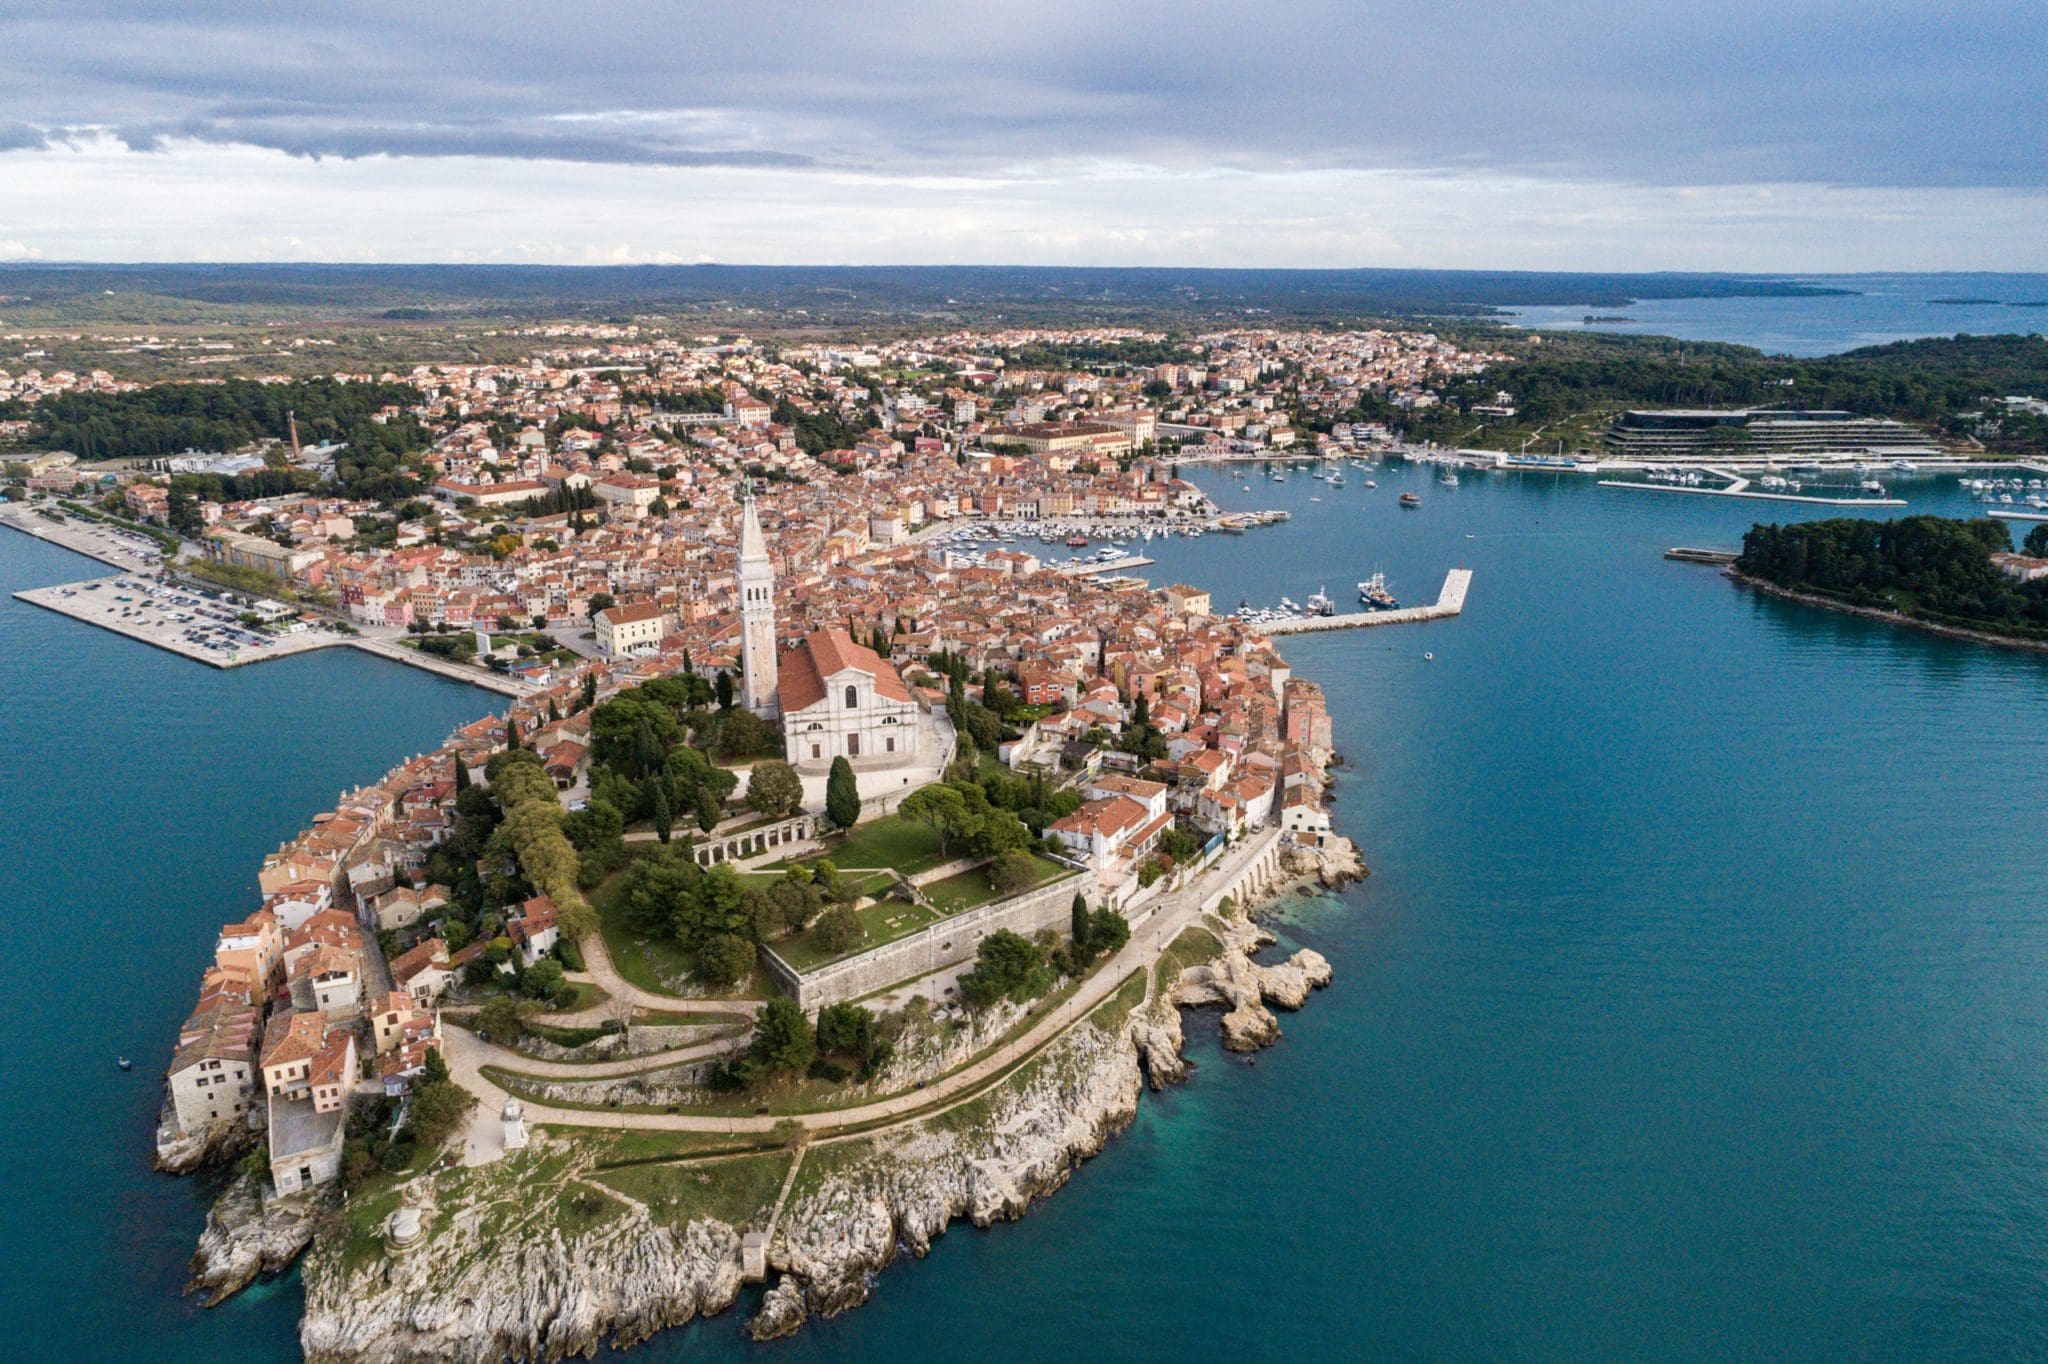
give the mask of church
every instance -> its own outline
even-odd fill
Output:
[[[862,771],[915,765],[918,760],[922,710],[895,668],[871,649],[855,644],[844,628],[812,632],[791,650],[777,654],[774,598],[774,568],[751,494],[743,502],[739,566],[742,630],[743,702],[760,716],[782,720],[787,760],[802,773],[822,773],[841,755]]]
[[[855,643],[843,628],[812,633],[779,658],[777,692],[783,722],[787,760],[800,771],[826,771],[835,757],[845,756],[856,768],[882,768],[914,764],[918,753],[920,708],[895,668],[870,649]]]

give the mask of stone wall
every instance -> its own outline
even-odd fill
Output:
[[[856,998],[973,958],[981,938],[1002,929],[1028,936],[1045,929],[1067,927],[1072,896],[1080,881],[1069,875],[1013,897],[965,911],[881,947],[798,974],[770,949],[762,949],[763,963],[780,988],[810,1013],[829,1004]]]

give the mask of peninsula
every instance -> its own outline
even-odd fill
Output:
[[[766,1338],[857,1305],[902,1247],[918,1253],[953,1220],[1018,1217],[1131,1119],[1141,1091],[1181,1079],[1181,1007],[1216,1007],[1226,1048],[1262,1048],[1331,971],[1313,950],[1274,960],[1253,913],[1297,884],[1343,885],[1364,867],[1330,822],[1331,722],[1320,686],[1295,675],[1258,621],[1215,613],[1201,588],[1116,577],[1043,546],[1105,534],[1134,539],[1226,529],[1203,492],[1153,456],[1156,390],[1184,394],[1173,415],[1223,421],[1232,441],[1293,439],[1271,407],[1239,407],[1244,388],[1326,392],[1321,422],[1364,373],[1387,386],[1486,363],[1423,335],[1217,334],[1194,348],[1213,365],[960,373],[971,357],[1155,348],[1164,338],[1111,330],[954,335],[880,347],[756,348],[744,339],[582,338],[535,366],[439,366],[377,385],[369,417],[421,444],[385,466],[352,465],[332,447],[385,441],[357,426],[320,430],[328,464],[313,468],[298,420],[246,456],[23,461],[8,523],[96,549],[124,571],[52,606],[142,637],[170,622],[253,651],[319,634],[465,670],[486,656],[513,702],[350,792],[261,860],[256,903],[228,907],[168,1066],[155,1157],[165,1171],[230,1168],[193,1262],[192,1287],[213,1302],[303,1257],[305,1356],[317,1360],[535,1360],[636,1340],[770,1285],[748,1329]],[[1262,379],[1283,351],[1354,380]],[[157,389],[96,379],[61,414],[104,388],[133,409]]]

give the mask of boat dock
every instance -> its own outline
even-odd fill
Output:
[[[1123,571],[1155,565],[1156,560],[1140,555],[1129,555],[1111,560],[1091,560],[1062,563],[1053,565],[1054,571],[1069,575],[1083,577]]]
[[[1900,507],[1908,505],[1904,499],[1872,496],[1836,498],[1784,492],[1754,491],[1749,478],[1720,470],[1704,470],[1732,480],[1728,485],[1720,487],[1694,486],[1666,483],[1648,483],[1616,479],[1599,479],[1598,486],[1644,491],[1737,498],[1818,505],[1874,507]]]
[[[1448,571],[1437,601],[1431,605],[1380,611],[1362,611],[1326,616],[1308,616],[1269,623],[1256,628],[1270,636],[1415,623],[1456,616],[1461,613],[1473,575],[1471,570],[1459,568]]]
[[[2035,522],[2048,520],[2048,510],[2020,509],[2001,507],[1987,508],[1987,514],[1992,517],[2010,520]]]
[[[1732,565],[1739,556],[1736,552],[1686,547],[1673,547],[1666,550],[1664,557],[1669,560],[1718,566]]]

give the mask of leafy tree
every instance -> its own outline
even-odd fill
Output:
[[[998,895],[1006,896],[1018,894],[1034,885],[1037,879],[1037,867],[1031,855],[1020,850],[1011,850],[998,855],[989,868],[990,885]]]
[[[951,785],[938,784],[919,789],[903,800],[898,808],[898,813],[933,830],[938,838],[940,856],[949,856],[952,839],[972,831],[973,819],[959,788]]]
[[[893,1050],[892,1045],[881,1036],[876,1015],[856,1003],[843,1002],[827,1006],[820,1011],[816,1029],[817,1046],[820,1053],[850,1055],[858,1059],[864,1073],[870,1073],[887,1061]]]
[[[843,756],[835,756],[829,768],[826,790],[826,814],[842,830],[852,829],[859,819],[861,804],[856,777],[849,761]]]
[[[816,1054],[817,1044],[809,1022],[801,1008],[793,1000],[777,997],[768,1001],[756,1016],[754,1035],[749,1048],[749,1057],[760,1070],[772,1072],[800,1073],[808,1068]]]
[[[745,796],[747,806],[764,815],[777,818],[789,815],[801,805],[803,790],[801,779],[789,763],[778,760],[762,760],[753,765]]]
[[[1129,922],[1117,911],[1106,905],[1095,911],[1091,919],[1089,940],[1092,949],[1113,954],[1121,949],[1128,943],[1130,936]]]
[[[864,940],[864,933],[857,914],[849,904],[839,904],[827,910],[819,916],[813,930],[820,946],[830,953],[845,953],[857,947]]]
[[[525,1034],[525,1011],[517,1000],[509,996],[499,996],[486,1001],[479,1009],[475,1020],[479,1031],[495,1041],[508,1046]]]
[[[521,991],[531,998],[546,1000],[554,997],[566,984],[563,968],[559,962],[551,959],[543,959],[527,969],[521,978],[520,985]]]
[[[982,939],[977,949],[975,966],[960,977],[960,989],[967,1002],[976,1007],[986,1007],[1004,998],[1021,1004],[1042,993],[1051,984],[1052,974],[1047,953],[1035,943],[1009,930],[997,930]]]
[[[408,1126],[415,1141],[425,1147],[438,1147],[454,1134],[476,1101],[465,1089],[450,1081],[418,1083],[413,1088],[408,1107]]]
[[[724,710],[718,717],[716,751],[721,758],[732,759],[750,756],[768,751],[775,746],[776,734],[772,726],[750,711],[740,708]]]
[[[710,983],[721,986],[734,984],[743,979],[753,967],[756,959],[753,946],[744,938],[732,933],[719,933],[708,938],[697,952],[697,971]]]

